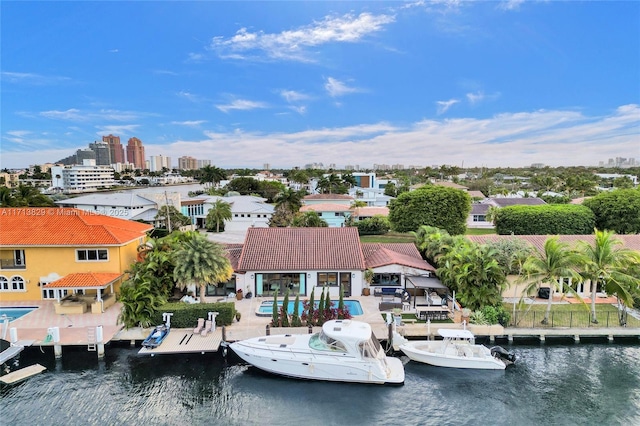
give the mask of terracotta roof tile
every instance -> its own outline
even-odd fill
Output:
[[[74,273],[65,276],[55,281],[43,286],[43,288],[87,288],[91,287],[96,288],[103,288],[115,281],[122,276],[122,274],[116,273]]]
[[[303,197],[303,200],[353,200],[353,197],[345,194],[313,194]]]
[[[369,207],[359,207],[354,209],[354,216],[363,217],[372,217],[377,215],[388,216],[389,212],[389,207],[367,206]]]
[[[490,241],[496,241],[502,239],[520,239],[526,241],[539,251],[542,252],[544,249],[544,245],[549,235],[500,235],[491,234],[487,235],[467,235],[468,239],[479,244],[483,244]],[[594,240],[594,235],[560,235],[559,240],[572,246],[576,244],[579,241],[583,241],[589,244],[593,244]],[[625,247],[636,251],[640,251],[640,235],[615,235],[615,238],[621,240]]]
[[[248,228],[243,250],[238,265],[238,271],[259,270],[270,271],[345,270],[365,270],[364,258],[361,249],[357,227],[345,227],[343,228]]]
[[[225,244],[224,247],[227,253],[228,258],[234,271],[238,270],[238,265],[241,254],[243,248],[243,244]]]
[[[373,268],[395,264],[424,270],[435,271],[435,268],[423,259],[416,247],[413,243],[395,243],[391,244],[371,243],[363,243],[362,248],[365,258],[366,268]]]
[[[0,208],[0,246],[55,246],[78,245],[121,245],[143,236],[154,227],[150,225],[72,208],[46,208],[35,207],[31,208]]]
[[[342,212],[350,210],[350,206],[344,204],[326,203],[320,203],[318,204],[307,205],[300,208],[301,212],[311,211],[320,212]]]

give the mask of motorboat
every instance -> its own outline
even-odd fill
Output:
[[[473,369],[490,369],[497,370],[504,369],[516,361],[515,355],[501,347],[497,346],[491,348],[475,343],[475,336],[469,330],[439,329],[438,333],[443,340],[431,340],[409,341],[395,332],[393,336],[393,347],[400,350],[411,360],[436,366],[445,367]]]
[[[167,324],[163,324],[155,327],[151,332],[147,338],[143,341],[142,346],[146,348],[152,349],[158,347],[167,336],[170,332],[170,328]]]
[[[228,346],[244,361],[259,369],[270,373],[294,378],[330,381],[381,384],[404,384],[404,366],[400,359],[387,356],[368,323],[351,320],[332,320],[326,322],[318,333],[272,335],[247,339],[232,343]]]

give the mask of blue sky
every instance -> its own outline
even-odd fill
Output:
[[[288,168],[314,163],[371,167],[375,164],[519,167],[541,162],[550,166],[594,165],[613,157],[640,158],[640,2],[487,1],[385,2],[21,2],[3,1],[1,13],[1,167],[17,168],[62,158],[110,133],[120,136],[124,144],[133,135],[143,141],[147,155],[169,155],[176,166],[178,156],[190,155],[224,168],[270,166]]]

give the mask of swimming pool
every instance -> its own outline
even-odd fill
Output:
[[[1,319],[5,314],[11,322],[39,308],[37,307],[0,307],[0,317]]]
[[[344,300],[344,305],[348,308],[349,312],[352,316],[362,315],[363,311],[360,302],[356,300]],[[256,312],[256,316],[272,316],[273,301],[263,301]],[[289,301],[287,312],[293,313],[295,301]],[[298,310],[299,314],[303,314],[303,302],[300,300]],[[337,307],[339,302],[338,300],[332,300],[333,307]],[[282,306],[283,301],[278,301],[278,306]],[[318,304],[316,300],[316,308]]]

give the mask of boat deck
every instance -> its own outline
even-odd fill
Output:
[[[172,329],[159,346],[155,348],[142,348],[138,353],[142,355],[171,354],[184,353],[201,353],[214,352],[218,351],[222,340],[222,330],[218,327],[216,330],[209,333],[204,337],[199,334],[194,334],[192,329]]]

